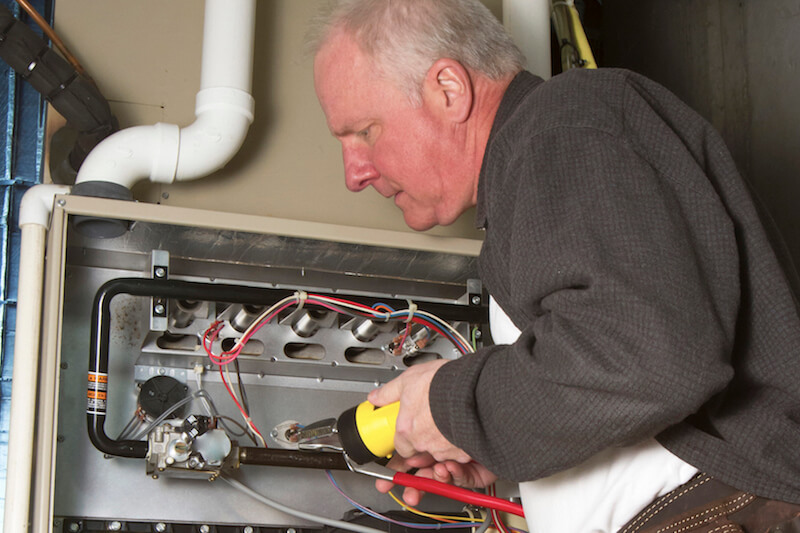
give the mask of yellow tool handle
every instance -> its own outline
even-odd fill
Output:
[[[342,413],[337,422],[337,429],[345,452],[355,461],[360,464],[391,456],[394,450],[394,440],[396,421],[399,410],[399,401],[382,407],[377,407],[366,401]]]
[[[389,457],[394,450],[394,439],[396,427],[396,422],[399,410],[399,401],[376,409],[371,403],[366,401],[357,406],[356,413],[356,427],[366,447],[377,457]]]

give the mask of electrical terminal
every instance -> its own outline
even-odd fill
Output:
[[[382,347],[383,351],[391,356],[400,357],[405,357],[415,353],[429,345],[435,336],[427,327],[422,327],[415,331],[411,330],[410,326],[405,328],[389,343]]]

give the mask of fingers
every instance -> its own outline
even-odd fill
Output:
[[[405,382],[402,375],[371,391],[368,395],[368,401],[377,407],[381,407],[400,400],[405,386]]]
[[[375,486],[378,491],[385,494],[389,492],[395,485],[390,481],[382,479],[377,479],[375,482]]]
[[[439,462],[443,462],[452,461],[463,464],[467,464],[473,461],[472,457],[462,450],[454,446],[445,440],[446,446],[439,450],[429,452]]]
[[[407,505],[414,507],[418,506],[420,503],[424,494],[424,493],[416,489],[412,488],[405,488],[402,498]]]
[[[463,464],[453,461],[442,464],[445,468],[448,477],[450,477],[452,484],[459,486],[463,486],[474,487],[475,485],[474,479],[468,473]]]

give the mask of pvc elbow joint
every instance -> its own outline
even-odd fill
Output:
[[[139,180],[149,178],[160,181],[166,181],[168,176],[174,176],[180,134],[178,126],[171,124],[157,123],[153,125],[130,127],[117,132],[106,139],[90,152],[79,171],[76,180],[76,184],[92,181],[101,181],[115,183],[129,189]]]
[[[34,224],[42,226],[46,229],[49,229],[51,215],[55,196],[62,194],[69,194],[70,187],[61,185],[43,184],[32,186],[23,196],[20,205],[20,211],[18,223],[19,227],[28,224]]]
[[[196,121],[180,131],[180,142],[174,179],[181,181],[202,177],[223,167],[237,152],[243,143],[250,125],[254,118],[254,99],[249,93],[237,89],[222,87],[202,89],[196,96]]]
[[[149,178],[153,182],[163,183],[200,178],[223,167],[239,149],[253,120],[254,100],[250,94],[242,90],[221,87],[201,90],[197,96],[196,111],[197,121],[182,129],[173,124],[159,123],[148,126],[137,126],[122,130],[109,137],[91,152],[79,171],[75,184],[91,181],[112,182],[130,189],[138,181]]]

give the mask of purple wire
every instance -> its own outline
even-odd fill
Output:
[[[329,470],[326,470],[326,474],[332,484],[339,494],[345,498],[352,506],[368,515],[377,519],[406,527],[420,529],[470,528],[473,527],[468,523],[452,523],[424,524],[398,521],[376,512],[360,504],[347,495],[338,485]]]

